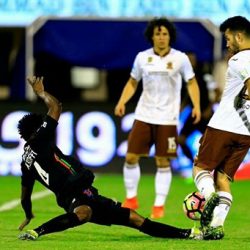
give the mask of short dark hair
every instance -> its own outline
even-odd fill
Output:
[[[249,20],[242,16],[236,16],[226,19],[220,26],[220,31],[224,33],[227,29],[228,29],[233,32],[238,31],[244,32],[247,36],[250,36],[250,24]]]
[[[26,141],[29,140],[32,134],[37,131],[38,128],[42,125],[43,121],[43,115],[34,113],[30,113],[25,115],[19,120],[18,125],[18,131],[21,137],[22,138]]]
[[[175,43],[176,37],[176,29],[173,23],[168,20],[168,19],[164,17],[159,17],[161,18],[155,18],[149,22],[144,33],[145,36],[148,41],[152,44],[153,44],[152,38],[155,27],[165,26],[164,27],[168,30],[170,37],[170,44],[171,46],[174,41]]]

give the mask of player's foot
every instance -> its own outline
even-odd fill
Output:
[[[224,236],[224,230],[223,226],[220,226],[216,227],[206,227],[203,229],[204,239],[207,240],[218,240],[223,238]]]
[[[204,209],[201,216],[200,222],[202,227],[207,227],[210,223],[212,219],[213,215],[214,208],[219,204],[219,197],[217,193],[212,193],[208,199],[205,204]]]
[[[18,236],[19,239],[24,240],[36,240],[38,237],[38,233],[36,231],[32,230],[27,230],[26,232],[22,233]]]
[[[203,240],[203,234],[202,230],[201,230],[195,226],[191,229],[191,232],[188,238],[190,239],[199,240]]]
[[[164,217],[164,206],[154,206],[152,210],[151,216],[149,216],[153,219],[158,219]]]
[[[136,196],[132,198],[126,198],[126,200],[122,203],[122,207],[129,208],[135,210],[139,208],[139,206],[138,201]]]

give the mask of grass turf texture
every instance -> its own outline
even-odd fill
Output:
[[[20,205],[10,210],[6,211],[0,212],[0,233],[1,237],[0,246],[1,250],[10,249],[41,250],[50,249],[55,250],[82,249],[101,250],[105,249],[110,250],[135,250],[154,249],[159,250],[164,249],[173,250],[185,249],[190,250],[207,249],[205,250],[222,249],[232,250],[239,249],[250,249],[250,234],[249,230],[250,218],[248,191],[250,187],[250,181],[238,181],[232,184],[232,190],[234,197],[234,202],[227,220],[225,224],[225,230],[226,234],[224,239],[220,241],[203,241],[166,239],[154,238],[143,234],[138,231],[129,228],[118,226],[106,227],[89,223],[66,231],[43,236],[36,241],[22,241],[17,239],[19,232],[17,229],[19,225],[24,219],[24,215]],[[166,207],[166,216],[158,221],[184,228],[189,228],[193,226],[193,221],[186,218],[182,210],[182,203],[185,196],[189,193],[195,190],[194,184],[187,181],[179,177],[174,176],[169,196]],[[63,213],[62,209],[58,208],[55,203],[55,199],[53,195],[52,195],[33,201],[33,210],[35,217],[26,229],[31,229],[37,226],[53,217]],[[121,175],[98,175],[94,184],[99,190],[101,194],[121,201],[124,197],[123,179]],[[139,187],[139,195],[140,209],[137,211],[144,216],[149,216],[154,198],[154,175],[143,175]],[[13,199],[18,199],[20,195],[20,177],[0,177],[1,189],[0,206]],[[39,184],[35,184],[34,193],[45,189]]]

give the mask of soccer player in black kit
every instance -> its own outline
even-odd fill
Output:
[[[18,127],[19,133],[26,142],[24,146],[24,152],[22,156],[21,169],[22,173],[21,182],[22,187],[21,202],[26,218],[19,227],[20,231],[33,219],[31,197],[33,186],[36,180],[54,193],[57,200],[57,204],[65,210],[65,213],[49,220],[40,226],[32,230],[28,230],[19,235],[19,239],[26,240],[35,240],[39,237],[47,234],[61,231],[84,224],[88,222],[109,226],[113,224],[134,228],[144,233],[155,237],[189,239],[202,239],[202,234],[199,229],[195,228],[189,229],[181,229],[168,225],[152,221],[143,217],[133,210],[121,207],[121,203],[114,201],[99,194],[97,189],[92,186],[94,179],[94,174],[89,170],[83,167],[79,161],[70,156],[64,155],[56,145],[54,141],[55,132],[62,109],[61,103],[53,96],[44,90],[43,77],[32,77],[27,79],[35,94],[46,103],[48,110],[46,116],[32,113],[25,115],[19,122]]]

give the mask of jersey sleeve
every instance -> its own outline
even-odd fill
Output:
[[[132,69],[130,74],[132,78],[134,78],[138,83],[142,78],[142,74],[141,59],[140,60],[141,56],[140,57],[141,53],[139,53],[136,57],[134,61]]]
[[[185,82],[187,82],[195,76],[195,74],[193,68],[189,59],[187,55],[183,53],[183,60],[181,70],[181,74]]]

